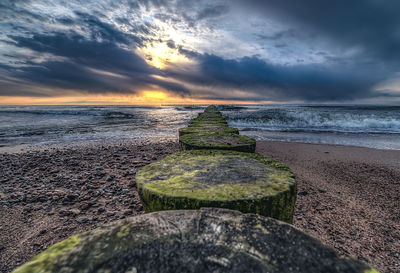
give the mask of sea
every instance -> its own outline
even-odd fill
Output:
[[[178,140],[178,129],[186,126],[191,119],[204,110],[205,106],[157,106],[153,107],[133,106],[0,106],[0,151],[6,151],[11,148],[51,147],[53,145],[83,145],[97,143],[106,143],[131,141],[136,142],[153,142],[173,140]],[[258,140],[265,140],[342,145],[394,150],[400,150],[400,106],[351,105],[221,105],[217,107],[224,114],[230,126],[239,128],[241,134],[251,136]]]

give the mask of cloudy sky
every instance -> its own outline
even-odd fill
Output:
[[[61,104],[97,103],[101,104],[118,103],[129,104],[219,102],[265,103],[400,103],[400,0],[291,0],[196,1],[186,0],[99,0],[95,1],[79,0],[0,0],[0,104],[28,103]]]

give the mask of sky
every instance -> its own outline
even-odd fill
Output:
[[[0,0],[0,104],[128,104],[289,103],[349,103],[396,104],[400,102],[400,1],[396,0],[242,0],[219,1],[165,0]]]

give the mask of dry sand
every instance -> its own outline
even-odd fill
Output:
[[[89,230],[108,222],[138,214],[143,213],[137,194],[134,176],[138,168],[178,150],[178,145],[175,141],[156,144],[143,144],[95,145],[91,147],[65,148],[19,153],[0,153],[0,272],[9,272],[17,266],[25,262],[49,246],[75,233]],[[320,239],[327,244],[336,248],[341,254],[353,256],[368,263],[383,272],[400,272],[400,151],[387,151],[363,148],[276,142],[257,142],[257,151],[262,154],[274,157],[288,164],[296,174],[299,192],[295,215],[295,226]]]
[[[267,156],[273,157],[287,164],[295,173],[298,186],[298,195],[295,214],[294,225],[338,250],[340,254],[353,256],[365,262],[383,272],[400,272],[400,151],[394,151],[342,146],[263,141],[257,143],[257,152]]]
[[[93,145],[89,147],[50,149],[46,151],[36,151],[25,153],[0,154],[0,272],[9,272],[53,244],[76,233],[86,231],[115,220],[143,213],[142,207],[136,190],[135,175],[139,168],[178,150],[178,144],[174,142],[164,142],[166,143],[136,145],[129,143],[117,145]]]

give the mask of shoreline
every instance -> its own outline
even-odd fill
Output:
[[[400,150],[392,149],[385,149],[379,148],[358,146],[352,145],[332,144],[328,144],[301,142],[282,141],[264,140],[257,140],[257,146],[263,150],[262,146],[268,143],[272,145],[297,146],[299,147],[303,146],[309,148],[316,149],[319,147],[322,149],[326,148],[329,150],[336,150],[342,152],[346,150],[354,152],[358,150],[363,151],[368,154],[377,153],[383,153],[389,157],[383,159],[382,163],[391,165],[396,164],[400,164]],[[372,163],[377,163],[378,161],[368,157],[362,159]],[[349,152],[346,156],[353,156]],[[358,160],[361,160],[361,158],[358,155]]]
[[[16,145],[12,146],[0,145],[0,154],[20,154],[36,152],[46,152],[58,150],[78,149],[89,148],[95,149],[100,148],[104,146],[115,146],[134,145],[136,146],[154,144],[156,145],[161,143],[172,142],[176,141],[176,137],[170,137],[160,139],[158,136],[153,138],[138,138],[119,140],[101,140],[76,142],[52,143],[21,144]]]
[[[42,150],[31,150],[14,153],[0,153],[0,172],[5,173],[0,182],[0,272],[9,272],[53,244],[71,235],[91,229],[109,222],[143,213],[142,207],[138,198],[134,176],[139,168],[178,150],[178,142],[169,140],[157,142],[149,140],[140,142],[134,141],[93,143],[89,145],[47,147]],[[256,152],[280,160],[289,166],[295,174],[298,185],[298,193],[294,221],[295,226],[335,248],[343,255],[350,255],[363,261],[383,272],[395,272],[399,270],[400,254],[395,252],[400,248],[400,157],[400,151],[325,144],[312,144],[289,142],[257,141],[257,148]]]
[[[169,137],[164,137],[161,139],[158,137],[143,139],[145,138],[141,138],[118,140],[100,140],[76,142],[58,143],[47,143],[25,144],[20,144],[12,146],[0,145],[0,154],[20,154],[34,152],[39,152],[53,150],[58,150],[86,148],[89,147],[94,148],[102,146],[127,145],[141,145],[165,143],[166,142],[173,142],[177,141],[177,136],[171,136]],[[325,143],[317,143],[296,141],[278,140],[257,140],[257,143],[269,142],[270,143],[280,143],[313,145],[328,146],[338,147],[355,148],[384,151],[391,151],[396,153],[400,152],[400,149],[381,148],[362,146],[341,144]],[[248,136],[241,131],[239,132],[246,136]],[[249,137],[255,137],[250,135]]]

